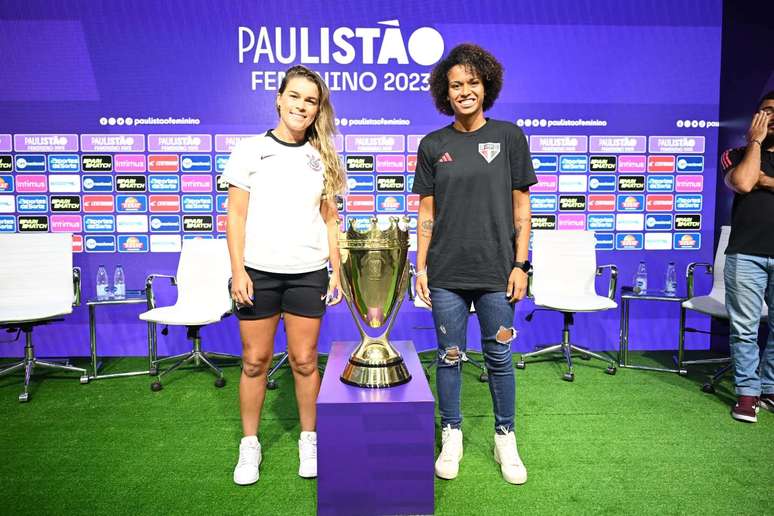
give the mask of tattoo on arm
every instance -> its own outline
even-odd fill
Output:
[[[425,237],[430,238],[432,235],[434,221],[432,219],[428,219],[423,221],[422,220],[421,227],[422,235]]]
[[[530,227],[531,221],[529,218],[519,218],[515,220],[514,228],[515,226],[515,235],[517,240],[525,229],[528,231]]]

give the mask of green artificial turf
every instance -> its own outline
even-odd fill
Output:
[[[607,376],[601,363],[577,361],[575,383],[561,381],[561,363],[532,363],[517,373],[517,433],[520,453],[529,471],[529,482],[522,487],[505,484],[492,457],[493,423],[488,387],[478,382],[477,370],[465,367],[463,393],[465,453],[457,480],[435,482],[436,515],[558,514],[774,514],[771,487],[774,483],[774,414],[762,410],[757,425],[734,422],[728,414],[733,395],[727,379],[713,396],[699,391],[706,369],[681,378],[675,374],[621,369],[616,376]],[[250,487],[236,487],[231,480],[240,434],[237,396],[238,368],[227,368],[227,387],[216,390],[210,373],[179,371],[168,376],[163,392],[151,393],[147,377],[107,379],[80,386],[76,378],[59,373],[40,376],[34,381],[30,403],[17,403],[21,377],[0,378],[0,514],[123,514],[304,515],[316,512],[316,482],[297,477],[297,423],[291,373],[285,368],[277,378],[281,388],[268,392],[261,432],[264,455],[260,482]],[[120,359],[111,368],[142,368],[142,359]],[[667,361],[666,355],[631,354],[639,362]]]

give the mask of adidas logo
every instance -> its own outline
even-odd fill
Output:
[[[446,162],[452,162],[454,161],[451,156],[448,152],[445,152],[438,161],[439,163]]]

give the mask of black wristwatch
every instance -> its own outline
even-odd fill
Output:
[[[513,262],[513,268],[516,268],[521,270],[526,273],[527,271],[528,273],[531,267],[531,264],[529,260],[525,260],[524,262],[516,261]]]

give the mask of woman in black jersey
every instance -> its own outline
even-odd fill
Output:
[[[468,312],[473,303],[481,328],[481,343],[487,369],[495,417],[494,454],[505,480],[514,484],[526,483],[527,472],[518,454],[514,432],[515,386],[510,344],[516,333],[513,327],[514,304],[526,295],[530,228],[529,187],[537,182],[532,166],[527,141],[521,130],[512,123],[486,118],[483,113],[494,104],[502,86],[502,66],[492,55],[476,45],[464,44],[453,49],[433,70],[430,81],[435,106],[441,113],[455,117],[453,123],[425,136],[420,143],[413,192],[420,195],[417,265],[417,293],[432,309],[438,344],[437,390],[442,429],[442,449],[435,464],[436,476],[446,479],[456,478],[462,453],[462,417],[460,411],[460,367],[465,358]]]

